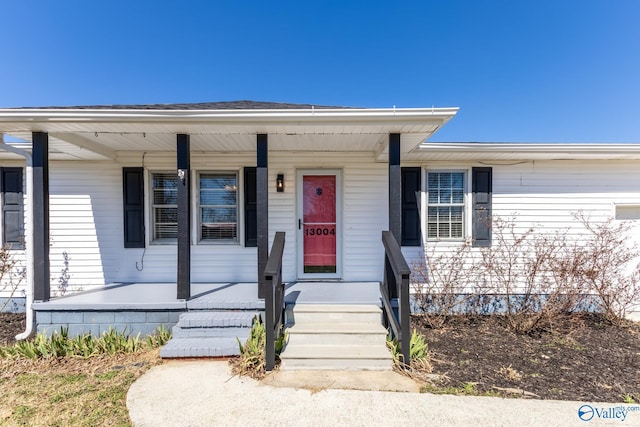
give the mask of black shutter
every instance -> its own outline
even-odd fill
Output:
[[[123,167],[123,192],[124,222],[124,248],[145,248],[145,242],[144,200],[144,173],[142,167]]]
[[[416,193],[420,191],[421,181],[421,168],[417,167],[403,167],[401,170],[401,207],[402,223],[401,246],[421,246],[420,223],[420,219],[418,206],[417,202]]]
[[[24,249],[24,206],[23,183],[23,168],[19,167],[6,167],[1,169],[2,194],[3,234],[3,245],[7,245],[14,249]]]
[[[473,227],[472,232],[473,243],[472,246],[477,247],[487,247],[491,245],[491,232],[492,194],[492,167],[474,167],[472,170],[472,207],[473,211],[472,222]]]
[[[256,171],[256,167],[244,167],[244,197],[245,241],[245,247],[257,247],[257,203],[256,186],[257,180]]]

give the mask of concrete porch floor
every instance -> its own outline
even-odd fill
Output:
[[[174,310],[203,309],[210,305],[222,306],[240,303],[247,304],[259,309],[264,307],[264,302],[257,298],[257,283],[253,282],[247,283],[228,282],[224,283],[191,283],[192,298],[186,301],[176,299],[176,283],[119,283],[106,285],[104,288],[82,292],[66,296],[54,298],[47,302],[38,302],[33,304],[34,309],[39,310]],[[346,304],[380,304],[379,284],[375,282],[329,282],[315,281],[313,282],[294,282],[285,284],[285,303]]]

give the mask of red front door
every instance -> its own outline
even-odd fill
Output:
[[[302,215],[301,226],[303,242],[303,273],[307,274],[320,273],[318,274],[337,273],[337,238],[336,206],[337,196],[337,190],[336,175],[302,175]]]

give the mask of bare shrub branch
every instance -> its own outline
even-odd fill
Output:
[[[476,271],[470,244],[465,242],[454,248],[438,251],[437,245],[432,245],[420,262],[414,262],[412,266],[412,285],[414,293],[414,299],[418,309],[425,315],[425,319],[431,328],[441,328],[449,316],[465,312],[470,303],[480,294],[479,290],[474,288],[476,281],[474,277]]]
[[[26,268],[20,266],[14,255],[11,251],[9,247],[4,246],[0,248],[0,292],[4,293],[8,292],[6,299],[0,306],[0,312],[3,312],[11,300],[15,295],[26,275]]]
[[[582,223],[589,235],[584,245],[576,245],[574,252],[580,262],[576,265],[574,274],[588,284],[589,290],[598,296],[604,313],[608,320],[616,324],[620,323],[624,318],[632,305],[640,300],[640,248],[637,243],[628,238],[634,224],[626,221],[616,221],[611,218],[603,222],[594,222],[583,211],[574,213],[574,217]]]
[[[475,249],[468,243],[462,243],[457,247],[437,248],[438,242],[429,244],[423,262],[413,264],[412,284],[417,308],[424,313],[426,322],[433,328],[442,327],[449,315],[465,313],[484,314],[503,314],[513,332],[530,333],[552,327],[560,317],[572,312],[601,310],[609,321],[617,324],[621,322],[632,305],[640,302],[640,247],[629,238],[633,223],[612,220],[595,221],[578,211],[574,216],[585,229],[577,234],[575,229],[550,230],[538,225],[526,228],[518,228],[519,223],[516,215],[506,218],[494,217],[490,219],[493,239],[491,246]]]

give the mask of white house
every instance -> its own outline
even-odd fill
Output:
[[[38,324],[71,324],[52,320],[57,294],[101,290],[110,284],[159,285],[169,283],[174,303],[192,300],[200,283],[258,283],[276,231],[286,233],[281,275],[284,282],[332,283],[381,282],[385,257],[380,232],[390,229],[408,259],[421,255],[423,246],[434,240],[456,242],[471,238],[476,246],[491,245],[491,232],[483,218],[518,213],[520,219],[560,227],[572,224],[571,212],[582,209],[601,216],[640,220],[640,144],[431,143],[427,140],[454,116],[458,108],[341,108],[243,101],[200,104],[145,105],[0,109],[0,133],[7,135],[0,149],[3,244],[28,267],[29,279],[21,286],[32,295]],[[429,192],[418,207],[415,191]],[[154,291],[144,286],[147,297],[152,301]],[[255,285],[249,296],[257,298]],[[123,304],[114,311],[132,308]]]

